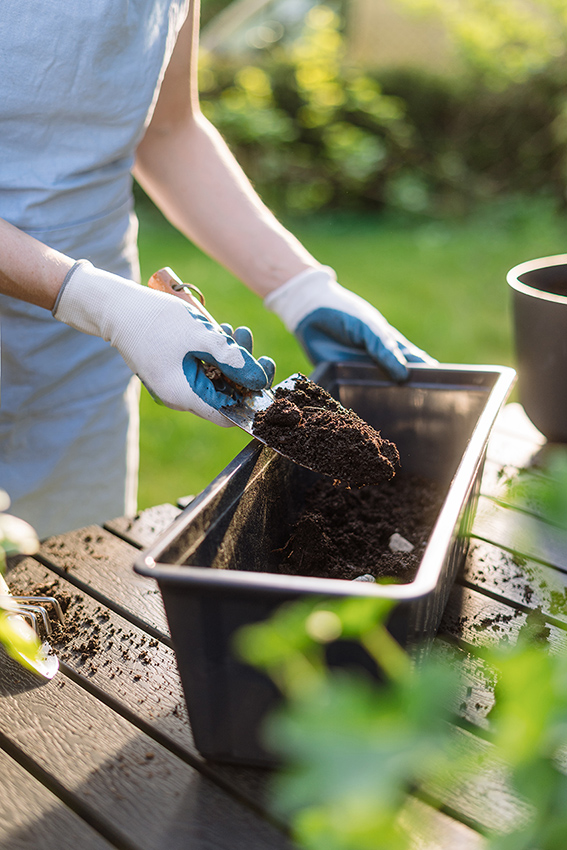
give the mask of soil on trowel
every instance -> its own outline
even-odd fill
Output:
[[[381,437],[380,433],[351,410],[345,408],[325,390],[302,375],[292,391],[281,387],[276,389],[274,402],[263,411],[256,413],[253,424],[253,432],[268,445],[299,463],[354,487],[364,487],[392,479],[399,463],[399,455],[395,445]]]
[[[443,500],[442,488],[433,482],[412,475],[402,475],[376,486],[355,490],[323,478],[308,491],[304,508],[283,550],[280,571],[289,574],[352,580],[386,579],[403,583],[411,581],[415,576]]]

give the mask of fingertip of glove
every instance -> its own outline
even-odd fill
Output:
[[[252,332],[247,326],[240,326],[235,329],[231,335],[238,345],[246,349],[251,355],[253,348],[253,337]]]
[[[247,389],[255,392],[259,392],[266,389],[270,386],[268,377],[262,369],[262,376],[247,376],[243,379],[239,379],[240,384]]]
[[[260,391],[269,387],[274,376],[275,372],[275,362],[270,357],[261,357],[257,359],[245,349],[243,349],[244,359],[244,366],[238,369],[230,369],[223,365],[222,369],[224,373],[234,381],[247,389],[254,391]]]
[[[409,371],[406,363],[401,360],[392,352],[390,352],[390,356],[385,356],[381,359],[380,363],[386,370],[393,380],[401,382],[406,381],[409,377]]]
[[[266,375],[268,380],[267,387],[271,387],[275,376],[276,368],[276,363],[271,357],[265,356],[258,357],[258,361],[262,367]]]

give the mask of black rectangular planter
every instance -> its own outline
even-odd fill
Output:
[[[447,493],[413,582],[387,585],[279,574],[276,550],[286,543],[292,526],[302,508],[305,492],[319,476],[293,463],[253,440],[169,527],[152,547],[141,554],[134,566],[137,573],[157,579],[164,602],[196,744],[202,755],[213,760],[262,765],[274,763],[259,741],[258,730],[264,715],[278,701],[278,693],[268,678],[235,658],[232,649],[233,634],[243,625],[268,618],[281,603],[306,597],[378,596],[392,598],[397,601],[387,625],[392,634],[405,647],[415,646],[435,635],[456,573],[464,562],[479,489],[489,433],[516,377],[512,368],[488,366],[411,366],[409,382],[399,385],[386,380],[379,368],[364,364],[327,364],[313,372],[312,378],[398,445],[403,471],[437,481]],[[343,648],[345,663],[350,663],[348,644]]]

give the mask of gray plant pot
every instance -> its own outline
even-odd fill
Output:
[[[552,442],[567,443],[567,253],[528,261],[511,268],[507,276],[507,282],[511,288],[516,352],[517,358],[519,398],[528,416],[536,427]]]

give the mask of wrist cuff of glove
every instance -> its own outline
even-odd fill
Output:
[[[52,311],[52,315],[57,318],[56,316],[63,293],[67,285],[74,273],[78,268],[82,264],[89,261],[83,260],[79,260],[70,268],[65,277],[61,286],[54,305]]]
[[[280,287],[268,294],[264,300],[265,307],[279,316],[289,331],[293,332],[301,320],[309,310],[308,306],[312,299],[319,301],[321,291],[333,286],[339,286],[336,273],[330,266],[322,266],[318,268],[306,269],[293,277]]]
[[[138,290],[138,285],[119,276],[94,267],[88,260],[79,260],[70,269],[64,280],[52,311],[54,318],[84,333],[99,336],[110,342],[112,330],[109,321],[109,316],[112,311],[119,312],[117,301],[127,296],[131,289]]]

